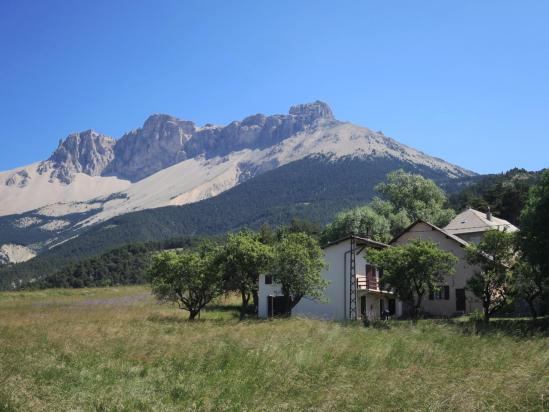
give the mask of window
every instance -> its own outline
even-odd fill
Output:
[[[449,300],[449,286],[443,285],[445,286],[440,286],[438,290],[434,291],[432,289],[429,293],[429,300]]]
[[[265,275],[265,284],[272,284],[272,275]]]

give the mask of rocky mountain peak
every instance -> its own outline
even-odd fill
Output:
[[[153,114],[146,119],[142,127],[125,134],[117,141],[92,130],[72,134],[62,141],[47,163],[41,169],[44,173],[53,167],[52,176],[58,178],[64,182],[70,183],[75,173],[82,172],[92,176],[101,175],[112,175],[135,182],[186,159],[203,155],[207,158],[226,155],[232,152],[247,149],[262,149],[277,144],[290,137],[309,128],[336,122],[329,105],[318,100],[311,103],[295,105],[290,108],[288,115],[278,115],[268,116],[261,114],[250,115],[241,121],[234,121],[225,126],[197,128],[194,122],[179,119],[171,115],[158,113]]]
[[[141,130],[145,133],[159,133],[163,131],[172,131],[177,129],[181,129],[190,134],[195,128],[195,124],[191,121],[181,120],[173,116],[166,114],[160,114],[156,113],[158,114],[153,114],[147,118],[143,125]]]
[[[118,140],[114,149],[114,159],[105,171],[106,175],[115,175],[132,181],[136,181],[148,176],[164,168],[186,159],[187,155],[184,150],[185,144],[197,130],[194,122],[182,120],[166,114],[154,114],[148,117],[141,128],[127,133]]]
[[[66,183],[70,183],[75,173],[85,173],[91,176],[98,176],[102,174],[107,165],[111,162],[114,157],[114,150],[115,140],[112,138],[92,130],[87,130],[82,132],[72,133],[66,139],[61,141],[58,147],[48,160],[54,164],[54,170],[51,177],[55,177]]]
[[[305,119],[309,122],[313,122],[319,119],[335,120],[334,116],[331,109],[327,103],[318,100],[312,103],[300,104],[292,106],[289,111],[289,114],[301,117]]]

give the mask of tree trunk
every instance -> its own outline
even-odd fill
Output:
[[[417,319],[419,316],[422,300],[423,294],[417,294],[417,298],[413,306],[413,313],[412,315],[414,319]]]
[[[531,299],[529,299],[527,300],[533,319],[536,320],[537,318],[537,311],[535,305],[535,298]]]
[[[241,289],[241,293],[242,303],[240,310],[240,320],[243,320],[247,312],[248,304],[250,296],[244,289]]]
[[[486,284],[484,288],[483,308],[484,310],[484,321],[486,325],[488,325],[490,320],[490,315],[491,315],[490,311],[491,299],[490,288],[489,284]]]
[[[194,321],[196,317],[200,312],[199,310],[190,310],[189,312],[189,316],[188,320],[190,321]]]
[[[252,294],[254,310],[255,315],[257,316],[258,312],[259,299],[258,296],[258,290],[256,289],[255,288],[252,292]]]
[[[285,308],[285,317],[290,317],[293,305],[292,304],[292,300],[289,294],[284,294],[286,303]]]
[[[489,303],[483,305],[484,311],[484,323],[488,325],[490,320],[490,316]]]

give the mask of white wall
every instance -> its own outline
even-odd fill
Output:
[[[326,289],[324,301],[315,301],[305,296],[292,310],[292,314],[317,318],[343,320],[348,318],[349,298],[350,294],[349,279],[350,252],[350,240],[346,240],[337,244],[329,246],[323,249],[326,265],[322,272],[322,277],[330,282]],[[264,276],[260,276],[259,285],[259,299],[258,316],[265,319],[268,315],[268,296],[273,295],[277,296],[282,294],[279,285],[266,285]],[[366,258],[367,248],[362,253],[356,256],[356,270],[357,276],[366,276]],[[357,315],[360,315],[360,299],[357,295]],[[397,301],[397,312],[400,316],[400,306]],[[380,298],[377,298],[377,306]],[[379,315],[379,305],[377,311]]]
[[[345,301],[344,272],[345,261],[344,260],[345,252],[350,249],[350,241],[345,241],[323,249],[326,265],[322,271],[322,275],[329,283],[326,289],[324,301],[315,301],[307,297],[302,298],[292,311],[292,315],[303,315],[317,318],[334,319],[345,319]],[[264,285],[265,278],[262,274],[259,281],[259,302],[258,313],[259,317],[264,318],[268,316],[268,295],[281,295],[280,286],[275,284],[269,285]]]
[[[424,297],[422,304],[422,309],[430,314],[438,316],[450,316],[456,313],[456,296],[455,289],[466,288],[466,282],[474,273],[476,268],[467,263],[465,257],[465,248],[460,244],[439,231],[424,223],[420,222],[396,240],[393,245],[402,244],[414,239],[431,240],[437,243],[441,249],[451,252],[458,258],[458,262],[456,263],[454,275],[445,277],[443,284],[450,287],[450,300],[429,300],[428,292]],[[479,300],[470,292],[466,290],[466,314],[475,309],[481,309],[482,306]]]

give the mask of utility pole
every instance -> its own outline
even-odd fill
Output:
[[[350,266],[349,287],[350,294],[349,299],[349,320],[357,320],[357,311],[356,307],[357,303],[356,286],[356,240],[354,236],[351,236]]]

